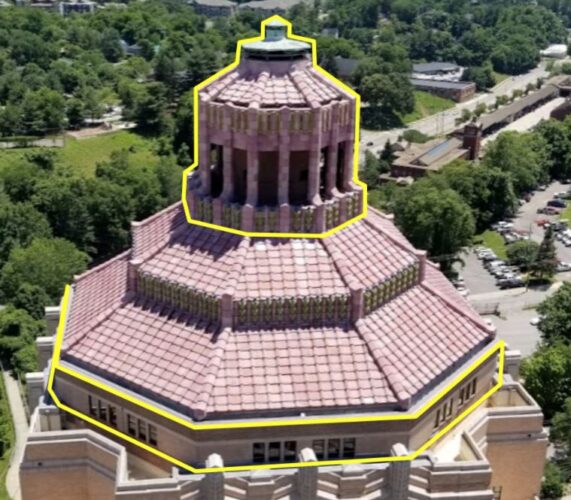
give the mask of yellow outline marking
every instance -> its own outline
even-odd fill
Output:
[[[182,191],[182,202],[187,220],[189,223],[213,229],[220,230],[242,236],[282,238],[325,238],[367,216],[367,185],[358,178],[360,119],[361,100],[359,94],[317,64],[317,49],[315,39],[292,34],[292,24],[278,14],[261,21],[261,35],[256,37],[241,40],[237,41],[236,57],[233,63],[219,71],[194,87],[194,162],[183,172]],[[186,196],[188,174],[199,165],[199,105],[198,92],[211,83],[218,79],[238,66],[240,62],[242,48],[242,44],[264,40],[265,36],[266,24],[276,19],[287,26],[287,37],[291,39],[305,42],[311,45],[313,67],[320,73],[355,98],[355,134],[353,164],[353,182],[362,188],[362,206],[361,213],[355,217],[323,233],[300,233],[254,232],[240,230],[192,219]]]
[[[324,238],[365,217],[367,213],[367,185],[358,179],[358,157],[360,110],[360,96],[354,91],[318,66],[316,59],[316,41],[309,38],[293,35],[291,23],[276,15],[262,21],[262,36],[238,41],[238,45],[235,62],[195,87],[194,92],[194,120],[195,162],[183,172],[182,202],[189,223],[246,236],[298,238],[304,237]],[[192,219],[186,200],[187,174],[198,165],[198,91],[208,84],[236,67],[240,60],[241,48],[244,43],[262,40],[265,35],[265,25],[276,18],[286,24],[288,37],[309,43],[312,48],[312,63],[319,72],[339,85],[356,99],[355,141],[353,181],[363,188],[363,212],[354,218],[324,233],[269,233],[247,232],[233,229]],[[350,464],[406,461],[415,459],[493,394],[502,387],[505,346],[504,341],[499,341],[414,413],[388,416],[365,416],[314,418],[265,422],[239,422],[219,424],[209,423],[195,423],[177,416],[108,385],[60,364],[60,356],[70,299],[71,288],[67,284],[62,302],[59,322],[50,369],[47,389],[54,402],[59,408],[151,453],[189,472],[200,473],[241,471]],[[499,352],[498,374],[498,382],[480,398],[468,407],[442,429],[436,433],[422,446],[407,456],[326,460],[311,462],[302,462],[223,467],[219,468],[195,468],[169,455],[111,427],[61,402],[53,388],[56,370],[60,371],[187,428],[195,430],[299,426],[323,424],[337,424],[418,419],[496,352]]]
[[[401,415],[383,416],[335,417],[262,422],[239,422],[219,424],[205,423],[195,423],[171,414],[146,402],[116,389],[108,385],[60,364],[60,356],[71,292],[71,287],[67,284],[62,302],[60,317],[50,370],[47,390],[57,407],[102,429],[116,436],[140,447],[170,462],[183,469],[193,473],[228,472],[261,469],[271,469],[349,464],[354,463],[374,463],[413,460],[455,426],[483,402],[502,387],[504,362],[505,345],[504,341],[499,341],[425,404],[415,412]],[[53,388],[56,369],[111,394],[185,427],[194,430],[296,426],[324,424],[337,424],[405,420],[414,420],[419,418],[467,377],[496,352],[499,352],[498,374],[498,382],[480,398],[468,407],[418,449],[403,457],[382,457],[335,460],[325,460],[313,462],[301,462],[239,466],[231,466],[219,468],[195,468],[169,455],[111,427],[61,402]]]

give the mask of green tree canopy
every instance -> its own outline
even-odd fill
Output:
[[[567,342],[571,341],[571,283],[564,282],[560,288],[552,295],[539,305],[537,309],[542,318],[538,327],[542,333],[545,340],[549,343],[553,343],[559,340],[563,340]]]
[[[539,248],[539,244],[531,240],[522,240],[515,242],[508,245],[506,251],[509,263],[516,266],[520,267],[525,270],[529,269],[535,262],[537,258]]]
[[[86,254],[80,251],[70,242],[60,238],[50,239],[41,238],[33,240],[27,248],[15,248],[10,254],[8,260],[0,272],[0,290],[5,301],[14,296],[22,285],[26,283],[37,285],[42,288],[49,297],[52,304],[57,304],[63,292],[65,284],[70,283],[74,275],[78,274],[86,270],[89,258]]]
[[[470,243],[474,234],[475,226],[473,217],[470,208],[454,190],[448,188],[440,189],[422,180],[402,190],[395,200],[394,207],[395,219],[397,224],[416,247],[427,250],[431,256],[449,256],[458,252],[461,248]]]

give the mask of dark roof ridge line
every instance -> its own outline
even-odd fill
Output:
[[[203,420],[208,414],[208,409],[214,387],[216,383],[218,373],[222,365],[225,351],[227,343],[232,331],[232,327],[224,327],[218,335],[214,334],[215,340],[215,344],[214,351],[211,357],[201,389],[193,409],[193,414],[196,420]]]
[[[238,245],[236,258],[229,273],[223,290],[222,291],[222,295],[227,294],[234,297],[247,256],[249,247],[251,243],[251,237],[245,236]]]
[[[327,238],[322,238],[320,241],[324,249],[331,259],[336,270],[341,280],[348,289],[349,293],[354,289],[358,289],[359,287],[364,288],[363,285],[350,270],[347,264],[343,261],[343,257],[340,251],[334,248],[336,247],[331,248],[331,241]]]
[[[410,407],[412,395],[409,390],[405,387],[406,381],[401,374],[388,360],[384,352],[385,348],[374,334],[369,326],[365,323],[364,319],[359,319],[355,324],[355,329],[366,345],[369,352],[380,372],[384,374],[391,389],[403,410]]]
[[[132,247],[123,252],[111,258],[80,274],[73,277],[73,284],[78,284],[86,278],[98,273],[106,269],[111,265],[115,263],[125,257],[130,255],[132,252]]]
[[[409,247],[397,238],[387,232],[387,231],[374,221],[368,217],[364,217],[363,221],[372,228],[379,231],[381,234],[401,249],[406,252],[413,255],[418,258],[417,253],[421,251]],[[375,215],[379,215],[387,220],[392,222],[392,218],[390,218],[380,212],[375,211]]]
[[[467,319],[473,324],[479,328],[485,331],[492,336],[495,336],[496,332],[495,328],[491,328],[482,321],[476,321],[472,316],[468,314],[457,304],[449,298],[446,294],[439,290],[431,284],[425,279],[418,284],[422,287],[440,299],[448,306],[456,312],[461,315]]]

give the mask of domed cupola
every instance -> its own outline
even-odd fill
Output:
[[[285,234],[295,233],[319,235],[359,216],[364,209],[363,190],[354,180],[354,159],[356,96],[314,64],[313,46],[288,33],[288,26],[277,19],[263,25],[263,36],[258,40],[243,43],[238,49],[239,63],[222,71],[220,76],[198,89],[199,125],[198,167],[190,172],[187,185],[187,202],[191,219],[250,234],[260,233]]]

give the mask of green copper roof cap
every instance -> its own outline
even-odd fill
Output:
[[[242,45],[247,58],[252,59],[277,60],[282,59],[292,59],[297,58],[309,53],[311,49],[311,44],[287,38],[287,26],[278,20],[273,20],[266,25],[265,32],[265,37],[263,40],[249,43]]]

